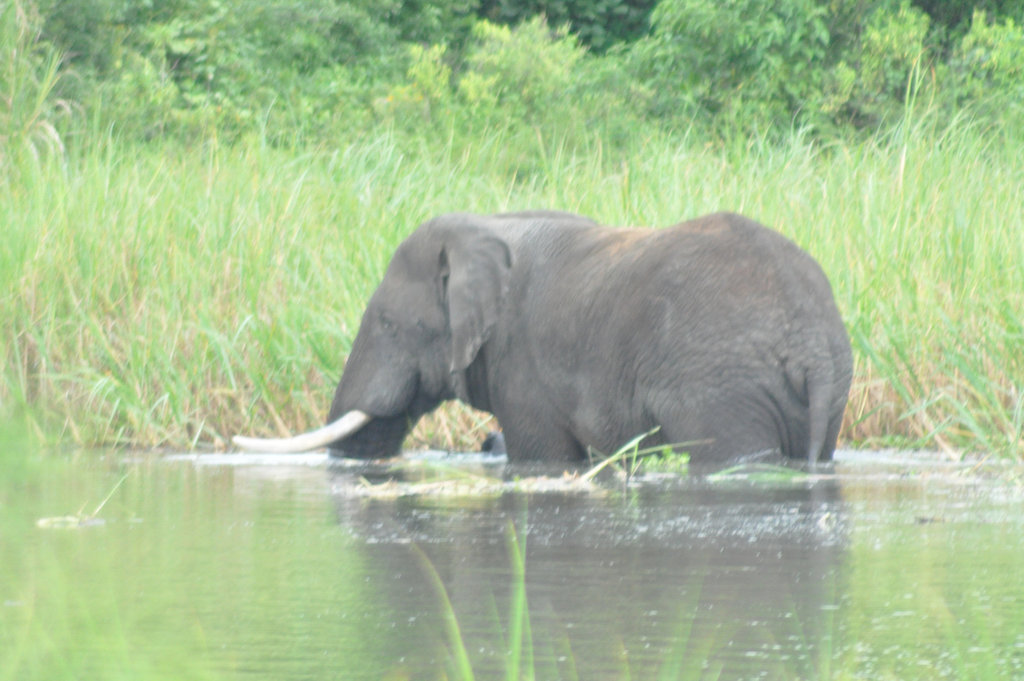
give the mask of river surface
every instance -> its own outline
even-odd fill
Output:
[[[806,476],[751,469],[723,476],[650,474],[628,482],[609,474],[590,485],[553,471],[509,471],[498,458],[417,454],[404,467],[332,465],[322,456],[131,456],[121,452],[88,452],[65,456],[29,457],[0,476],[0,679],[295,679],[637,679],[1024,679],[1024,470],[1005,465],[945,463],[939,455],[840,452],[835,467]]]

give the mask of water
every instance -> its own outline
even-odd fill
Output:
[[[1024,677],[1024,493],[1017,468],[936,464],[936,457],[842,453],[833,473],[808,477],[710,480],[676,475],[651,476],[627,487],[612,478],[589,490],[515,479],[497,460],[467,456],[454,462],[458,473],[506,477],[504,484],[463,475],[455,486],[423,481],[436,475],[417,467],[400,475],[407,484],[373,487],[389,477],[380,467],[332,467],[321,457],[136,457],[107,452],[32,459],[0,476],[0,679],[459,679],[454,652],[464,645],[477,679],[505,678],[517,626],[530,632],[517,663],[540,679],[1010,679]],[[526,617],[514,615],[514,547],[525,548]],[[431,570],[442,579],[444,596],[431,583]],[[451,614],[459,633],[445,628]]]

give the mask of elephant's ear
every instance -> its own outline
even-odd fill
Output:
[[[447,307],[451,341],[451,371],[453,375],[461,374],[469,367],[488,338],[496,322],[509,285],[512,262],[511,252],[503,240],[481,229],[469,228],[455,232],[445,245],[441,254],[441,280]],[[462,399],[466,399],[466,395],[458,395]]]

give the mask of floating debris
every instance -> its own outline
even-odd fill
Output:
[[[95,517],[71,515],[69,516],[63,516],[42,518],[38,519],[36,523],[37,527],[45,529],[80,529],[80,528],[101,526],[107,524],[104,519]]]
[[[125,473],[91,514],[83,514],[84,504],[77,514],[71,515],[39,518],[36,523],[36,527],[44,529],[78,529],[105,525],[107,521],[98,517],[99,513],[127,478],[129,474]]]
[[[538,494],[548,493],[604,494],[608,491],[578,473],[565,472],[562,476],[535,476],[506,481],[485,476],[462,476],[443,479],[415,482],[391,480],[374,484],[365,478],[359,478],[356,485],[335,484],[334,492],[367,498],[388,499],[415,496],[437,496],[448,497],[471,496],[497,496],[511,492]]]

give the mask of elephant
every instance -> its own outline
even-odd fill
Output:
[[[422,416],[453,397],[497,417],[509,461],[583,462],[595,452],[607,455],[646,432],[644,444],[685,450],[694,462],[728,462],[751,456],[779,455],[813,464],[832,460],[851,383],[851,345],[825,273],[811,256],[782,235],[740,214],[720,212],[663,228],[609,228],[576,214],[553,211],[527,211],[492,215],[449,213],[422,223],[399,246],[368,304],[329,409],[327,426],[299,436],[280,439],[234,438],[239,447],[264,451],[300,451],[328,446],[331,456],[368,459],[397,456],[408,432]]]

